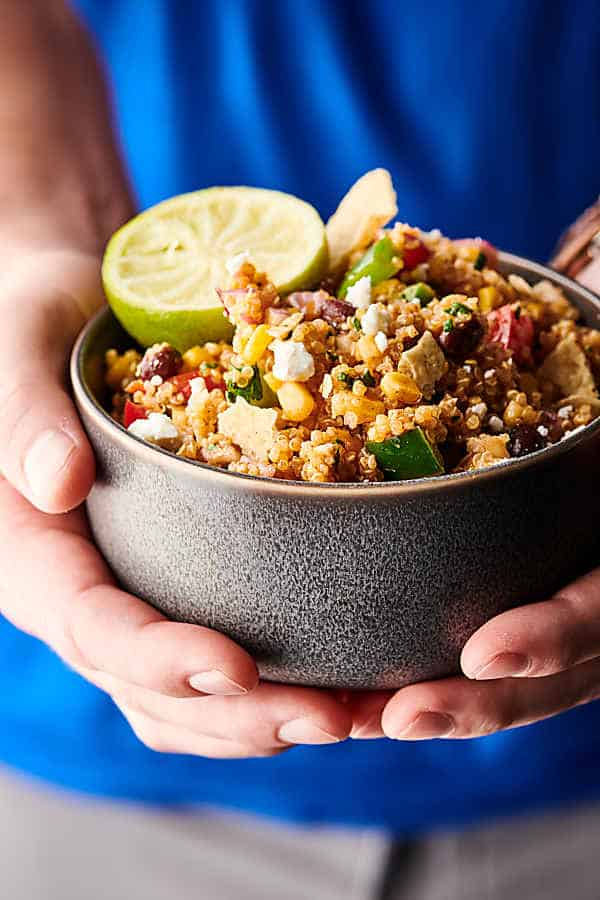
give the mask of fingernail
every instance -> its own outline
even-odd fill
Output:
[[[520,675],[525,674],[528,670],[530,666],[530,660],[525,656],[520,654],[510,653],[502,653],[497,655],[487,662],[474,669],[471,673],[467,672],[468,677],[481,680],[495,679]]]
[[[444,713],[429,711],[425,711],[420,713],[400,732],[394,737],[401,740],[406,739],[415,740],[437,738],[445,737],[451,735],[455,728],[455,723],[451,716]]]
[[[70,456],[76,450],[76,445],[68,434],[61,430],[46,430],[39,435],[29,449],[25,458],[23,466],[24,474],[34,499],[46,500],[53,482],[65,466]]]
[[[351,739],[363,739],[361,740],[379,738],[384,736],[381,727],[381,713],[375,713],[362,724],[358,727],[352,729],[350,736]]]
[[[294,744],[320,744],[337,743],[341,739],[320,728],[309,719],[299,718],[288,722],[281,726],[278,732],[278,739],[284,742]]]
[[[205,672],[197,673],[189,678],[189,684],[193,689],[206,694],[229,695],[235,695],[246,694],[249,692],[244,687],[238,684],[219,670],[210,670]]]

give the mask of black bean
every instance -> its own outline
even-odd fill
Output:
[[[508,449],[511,457],[520,457],[534,452],[541,449],[546,446],[547,441],[537,430],[534,426],[525,424],[519,424],[510,430],[509,435]]]
[[[175,349],[166,343],[157,348],[149,348],[146,352],[140,364],[139,373],[139,377],[143,380],[149,380],[154,376],[158,375],[164,380],[177,374],[181,367],[182,361],[181,354]]]
[[[548,431],[547,440],[551,443],[555,443],[562,439],[564,433],[563,426],[563,422],[557,414],[551,411],[543,410],[540,416],[539,425],[545,427]]]
[[[439,338],[439,342],[446,355],[453,360],[460,361],[471,355],[479,343],[483,335],[483,327],[477,318],[473,316],[463,321],[452,320],[452,329],[442,331]]]

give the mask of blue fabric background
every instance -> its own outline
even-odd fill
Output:
[[[208,185],[244,183],[281,189],[302,195],[328,216],[347,187],[366,169],[383,164],[392,171],[398,192],[401,218],[426,228],[438,226],[453,236],[483,234],[503,248],[544,260],[559,233],[598,192],[600,148],[600,35],[596,1],[491,0],[476,7],[466,0],[426,3],[239,0],[80,0],[79,4],[103,48],[115,89],[123,143],[142,207],[176,193]],[[154,803],[225,805],[295,820],[381,825],[401,833],[600,798],[600,707],[592,705],[535,726],[477,741],[409,744],[383,741],[294,750],[276,759],[229,762],[157,755],[138,743],[111,702],[64,667],[45,647],[0,620],[0,761],[53,782],[87,792]]]

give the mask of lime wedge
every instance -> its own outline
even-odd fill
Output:
[[[326,271],[328,254],[324,225],[315,208],[296,197],[275,191],[246,187],[216,187],[174,197],[147,210],[123,226],[110,240],[105,253],[102,270],[105,291],[111,307],[125,329],[143,346],[165,340],[181,351],[206,341],[230,338],[232,330],[216,294],[216,288],[226,286],[231,277],[225,264],[238,254],[245,253],[258,270],[266,272],[281,293],[313,287]]]

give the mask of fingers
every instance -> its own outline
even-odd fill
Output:
[[[66,363],[71,344],[85,321],[85,315],[101,302],[98,275],[98,261],[91,257],[73,254],[45,254],[43,264],[37,256],[28,269],[24,263],[3,273],[0,279],[0,332],[2,336],[2,352],[0,356],[0,381],[3,386],[3,401],[0,408],[0,471],[39,509],[53,513],[65,511],[79,504],[89,492],[94,479],[94,461],[92,452],[66,389]]]
[[[167,621],[153,608],[111,585],[98,585],[66,597],[57,614],[62,617],[66,640],[67,658],[86,668],[107,672],[124,681],[173,697],[190,697],[202,693],[230,695],[247,693],[255,688],[258,681],[256,665],[249,655],[231,640],[220,633],[204,627]]]
[[[0,547],[4,558],[12,563],[0,572],[0,609],[14,624],[49,644],[71,665],[104,672],[154,691],[177,697],[196,696],[198,692],[229,694],[250,692],[259,680],[255,664],[247,653],[225,636],[202,627],[169,622],[153,608],[115,587],[107,567],[85,534],[85,520],[80,510],[60,517],[46,515],[34,509],[5,482],[0,482]]]
[[[346,702],[346,706],[352,718],[353,724],[350,736],[354,739],[372,739],[384,737],[384,733],[381,724],[382,713],[387,703],[393,695],[394,691],[361,691],[351,692]]]
[[[213,738],[195,733],[179,727],[160,722],[125,706],[117,703],[139,740],[149,748],[161,753],[186,754],[210,758],[229,759],[256,757],[270,757],[278,755],[289,748],[274,747],[261,750],[233,741]]]
[[[343,740],[350,734],[352,719],[347,709],[329,691],[261,682],[250,696],[226,696],[197,697],[193,699],[172,699],[147,690],[143,690],[106,676],[92,677],[95,683],[110,694],[118,704],[154,720],[205,737],[233,741],[261,752],[296,744],[329,744]]]
[[[521,677],[545,676],[566,670],[572,666],[600,656],[600,569],[596,569],[559,592],[551,600],[522,607],[499,615],[480,628],[465,645],[461,658],[461,668],[468,677],[478,679],[490,679],[510,676]]]
[[[433,738],[472,738],[534,722],[600,697],[600,659],[579,665],[565,672],[543,678],[502,679],[490,681],[476,682],[459,677],[409,686],[397,692],[387,705],[382,715],[382,727],[388,737],[404,740],[419,740]]]

